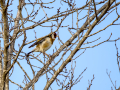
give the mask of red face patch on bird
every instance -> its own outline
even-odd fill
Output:
[[[54,38],[58,37],[57,36],[56,32],[55,34],[54,32]]]

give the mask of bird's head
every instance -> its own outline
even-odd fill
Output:
[[[56,37],[58,37],[56,33],[54,32],[52,35],[52,39],[56,39]]]

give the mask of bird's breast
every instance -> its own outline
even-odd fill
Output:
[[[52,45],[51,39],[49,38],[45,38],[47,39],[43,42],[41,46],[42,52],[47,51]]]

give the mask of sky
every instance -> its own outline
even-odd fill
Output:
[[[67,70],[71,68],[71,63],[73,63],[73,67],[75,67],[74,74],[74,79],[76,79],[86,68],[86,71],[82,74],[80,82],[72,87],[72,90],[86,90],[90,83],[94,74],[94,79],[91,86],[90,90],[111,90],[111,87],[115,90],[113,85],[116,82],[116,87],[117,89],[120,85],[120,75],[117,63],[117,58],[116,54],[117,52],[115,46],[115,42],[106,42],[102,44],[93,48],[88,48],[82,55],[72,62],[71,62],[66,66]],[[112,32],[112,35],[110,39],[111,40],[117,39],[120,35],[120,25],[113,25],[115,26],[111,26],[104,31],[101,32],[96,35],[92,36],[85,41],[85,44],[87,41],[89,42],[93,41],[99,38],[101,38],[99,40],[90,44],[86,45],[87,44],[81,46],[81,48],[82,48],[95,45],[103,41],[108,39]],[[47,27],[44,27],[38,26],[33,29],[27,30],[27,42],[31,41],[35,39],[35,35],[34,30],[36,33],[37,39],[48,34],[51,32],[51,28]],[[23,84],[24,74],[23,72],[17,64],[15,64],[14,67],[14,72],[10,77],[10,79],[24,87],[25,85]],[[53,4],[48,5],[46,6],[54,7],[54,9],[45,9],[45,12],[47,12],[48,17],[52,17],[51,16],[56,14],[59,7],[61,7],[60,11],[62,12],[63,11],[67,9],[68,5],[62,2],[63,5],[60,4],[60,0],[58,0]],[[106,25],[110,24],[117,16],[114,10],[105,20],[93,28],[93,31],[89,34],[92,34],[106,27]],[[57,33],[62,41],[65,43],[71,36],[69,32],[68,31],[68,27],[62,27],[58,29],[59,33],[60,34]],[[31,79],[33,78],[32,71],[31,72],[30,67],[27,63],[25,59],[21,59],[23,60],[18,60],[23,68],[27,72]],[[44,74],[44,76],[40,77],[38,82],[35,85],[35,90],[42,90],[47,82],[45,81],[46,77]],[[50,54],[52,54],[54,49],[55,52],[57,47],[58,50],[60,46],[58,38],[57,38],[54,43],[52,47],[45,53]],[[15,0],[13,2],[13,6],[10,6],[8,10],[12,10],[13,16],[15,19],[16,15],[18,2],[19,1]],[[71,27],[72,23],[71,19],[72,15],[70,15],[63,21],[62,25]],[[42,20],[40,19],[45,16],[42,10],[43,9],[41,9],[38,14],[35,18],[35,22],[36,21]],[[19,50],[18,44],[22,45],[23,36],[22,36],[16,41],[15,46],[15,50]],[[30,59],[30,62],[34,65],[40,67],[44,66],[38,62],[38,61],[34,59]],[[76,0],[76,7],[82,7],[86,2],[84,1]],[[31,44],[24,46],[23,51],[27,53],[33,49],[35,47],[31,48],[28,48]],[[10,83],[10,90],[17,90],[19,86],[13,85],[15,84]],[[51,85],[51,86],[53,90],[56,90],[62,88],[57,86],[55,82]],[[79,18],[82,18],[87,12],[87,10],[83,10],[79,15]],[[77,16],[75,12],[73,19],[74,19],[73,24],[74,22],[73,26],[76,27],[76,18]],[[32,9],[32,5],[27,5],[26,8],[28,9],[28,13],[30,13]],[[74,58],[80,54],[85,50],[83,49],[82,49],[77,52],[73,58]],[[79,21],[79,28],[83,25],[86,19]],[[24,27],[30,27],[33,23],[31,22],[27,22]],[[24,19],[27,15],[24,8],[22,12]],[[120,40],[116,42],[120,52]],[[70,52],[69,52],[63,57],[64,61],[68,56]],[[62,54],[61,54],[55,59],[56,63],[60,58]],[[53,23],[49,22],[44,24],[42,25],[50,25]],[[58,66],[55,67],[56,71],[58,68],[62,63],[61,61]],[[40,5],[36,5],[34,10],[37,10],[39,6]],[[61,80],[64,78],[61,76],[56,77]],[[36,72],[35,73],[40,70],[38,68],[34,68]],[[57,27],[52,27],[53,31],[55,31]],[[43,57],[42,53],[39,57],[43,60]],[[36,56],[40,53],[38,53],[34,52],[35,56]],[[98,10],[101,5],[96,7]],[[120,5],[117,10],[120,11]],[[107,74],[107,72],[110,73],[110,77]],[[119,19],[116,23],[120,23]],[[113,82],[113,84],[112,84],[110,80],[110,78]],[[44,0],[45,3],[48,0]],[[100,0],[94,0],[97,2]],[[75,60],[76,62],[76,68],[75,65]],[[48,75],[51,77],[50,73]],[[60,18],[59,21],[60,23]]]

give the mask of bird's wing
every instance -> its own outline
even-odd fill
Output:
[[[38,44],[41,44],[44,40],[45,42],[46,36],[45,38],[41,38],[30,46],[28,47],[30,48]]]

